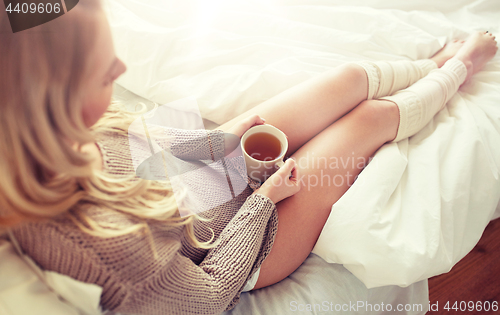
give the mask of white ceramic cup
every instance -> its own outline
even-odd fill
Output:
[[[270,125],[266,124],[255,126],[246,131],[241,138],[241,146],[245,160],[248,175],[251,178],[258,181],[263,182],[273,174],[277,170],[276,166],[280,167],[284,164],[283,159],[288,149],[288,142],[286,136],[282,131],[275,127]],[[273,160],[268,160],[264,161],[258,160],[250,156],[245,150],[245,142],[247,138],[256,133],[267,133],[273,135],[280,141],[281,149],[279,156]]]

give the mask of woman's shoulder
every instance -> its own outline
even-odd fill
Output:
[[[13,235],[23,251],[45,270],[57,272],[61,274],[67,275],[78,280],[82,280],[78,274],[78,270],[73,269],[79,264],[84,263],[95,271],[99,267],[98,260],[89,248],[86,248],[85,239],[85,235],[67,218],[57,217],[59,218],[33,222],[26,222],[11,229]]]
[[[112,270],[116,273],[125,275],[139,264],[154,260],[155,255],[154,251],[160,249],[167,259],[168,254],[173,255],[181,247],[180,236],[183,232],[177,227],[164,227],[163,236],[160,243],[155,235],[152,235],[147,227],[134,232],[126,232],[141,222],[136,218],[116,211],[105,209],[95,206],[90,207],[77,207],[71,210],[73,212],[80,211],[78,222],[90,230],[85,231],[66,215],[49,220],[37,222],[29,222],[12,229],[14,235],[24,251],[45,269],[68,275],[81,281],[81,275],[72,268],[82,264],[89,268],[103,272],[107,270]],[[93,225],[98,225],[106,232],[100,233],[91,232]]]
[[[83,282],[96,284],[104,288],[100,303],[109,308],[113,308],[121,303],[121,299],[135,286],[150,278],[159,265],[168,268],[168,264],[179,251],[182,245],[179,237],[182,233],[179,228],[165,229],[163,235],[157,232],[153,235],[144,229],[134,232],[118,235],[98,236],[84,231],[71,220],[66,217],[59,217],[55,219],[27,223],[12,229],[13,234],[23,251],[40,266],[45,270],[57,272]],[[94,221],[111,229],[119,227],[127,228],[137,223],[127,215],[106,211],[98,208],[86,209],[86,214]]]
[[[129,230],[131,227],[141,225],[145,227],[150,223],[155,226],[154,222],[145,221],[128,214],[115,210],[102,207],[92,204],[78,204],[65,214],[46,220],[27,222],[12,229],[17,233],[21,234],[27,239],[32,239],[33,243],[50,238],[58,238],[62,240],[67,240],[81,244],[89,243],[102,244],[109,242],[114,242],[118,239],[124,239],[121,241],[132,242],[145,239],[145,232],[129,233],[115,233],[115,231],[122,231]],[[178,235],[177,227],[166,226],[161,230],[170,236]],[[100,227],[103,233],[98,232],[96,233],[90,232],[96,225]],[[45,244],[46,247],[52,244]],[[170,232],[167,230],[176,230]]]

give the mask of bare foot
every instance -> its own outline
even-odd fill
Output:
[[[465,42],[464,40],[460,40],[456,39],[448,43],[440,50],[434,55],[430,58],[432,60],[437,64],[439,68],[443,66],[445,62],[453,57],[459,50],[464,44]]]
[[[481,70],[487,62],[493,58],[498,50],[497,43],[494,36],[490,33],[482,32],[476,32],[469,37],[461,49],[457,53],[454,57],[464,62],[467,68],[467,76],[465,81],[469,80],[471,76]]]

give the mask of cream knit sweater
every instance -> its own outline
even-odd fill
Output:
[[[192,247],[185,238],[182,227],[172,227],[152,220],[148,222],[158,255],[155,259],[147,235],[136,233],[118,237],[102,238],[89,235],[77,228],[69,219],[62,217],[39,223],[29,223],[12,230],[23,250],[44,269],[67,275],[77,280],[102,286],[101,304],[103,308],[126,314],[216,314],[232,308],[237,304],[242,289],[247,281],[260,266],[269,253],[277,230],[277,213],[275,204],[267,197],[257,194],[251,195],[253,191],[248,185],[240,195],[208,211],[202,212],[201,216],[213,219],[208,222],[196,222],[194,231],[200,241],[210,239],[212,229],[220,242],[217,247],[207,250]],[[116,134],[107,134],[99,137],[98,144],[103,155],[104,171],[112,174],[121,175],[133,172],[128,136]],[[207,160],[223,157],[224,137],[221,131],[209,132],[209,137],[200,137],[200,132],[182,132],[180,136],[187,145],[181,145],[178,153],[181,158]],[[116,212],[93,207],[76,207],[70,211],[87,211],[94,219],[105,222],[114,222],[126,225],[136,222],[133,218]],[[241,170],[230,163],[225,165],[241,174]]]

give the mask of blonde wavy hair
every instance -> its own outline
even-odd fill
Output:
[[[0,15],[0,175],[0,232],[23,222],[53,218],[62,215],[68,215],[78,227],[91,234],[106,237],[148,230],[146,220],[159,220],[173,226],[184,226],[184,231],[193,246],[208,248],[212,240],[199,242],[194,235],[193,223],[200,217],[194,215],[181,218],[169,183],[138,179],[134,176],[124,177],[113,177],[91,167],[93,159],[87,154],[73,149],[71,143],[84,144],[94,142],[97,134],[105,132],[127,133],[129,124],[147,110],[143,107],[140,112],[127,112],[114,102],[97,123],[90,129],[85,126],[82,116],[83,83],[90,75],[92,62],[89,57],[95,43],[97,27],[92,21],[95,10],[102,10],[100,0],[81,0],[76,7],[66,14],[54,20],[34,28],[13,34],[5,13]],[[94,222],[84,211],[72,211],[87,205],[94,205],[125,214],[137,219],[140,223],[126,227]]]

